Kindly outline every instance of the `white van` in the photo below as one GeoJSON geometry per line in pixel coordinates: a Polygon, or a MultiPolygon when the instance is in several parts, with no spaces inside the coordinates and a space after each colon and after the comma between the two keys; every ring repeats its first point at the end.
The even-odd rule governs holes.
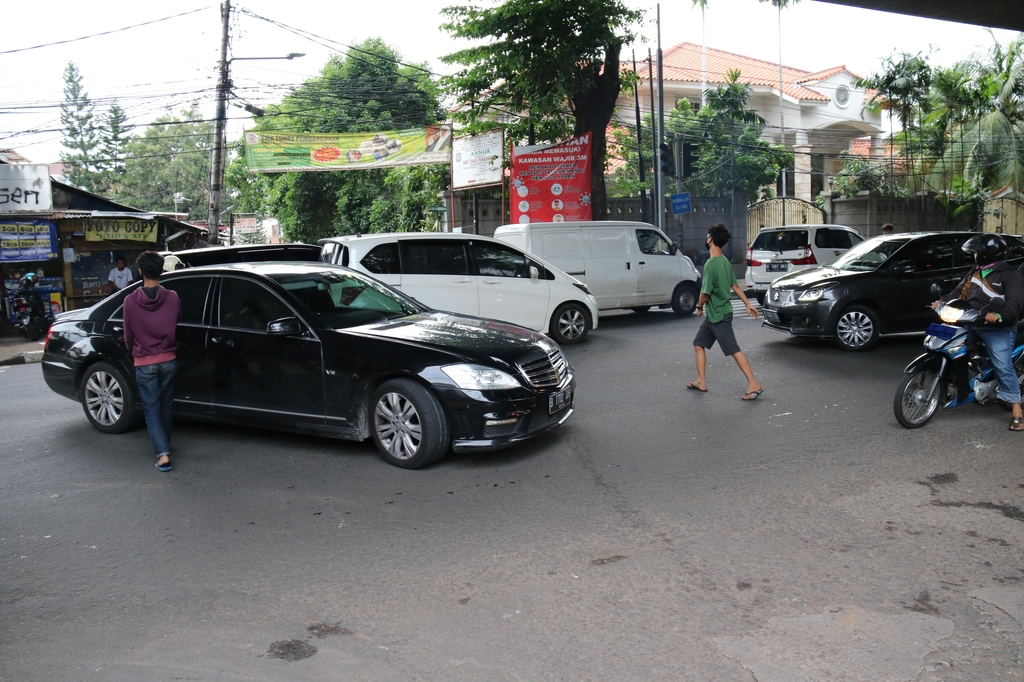
{"type": "Polygon", "coordinates": [[[368,235],[334,237],[320,240],[322,261],[342,265],[366,273],[435,309],[508,322],[550,335],[560,344],[579,343],[598,325],[598,308],[595,298],[584,284],[539,259],[489,237],[454,233],[381,233],[368,235]]]}
{"type": "Polygon", "coordinates": [[[623,309],[645,312],[655,306],[664,308],[671,306],[675,313],[682,316],[690,315],[696,308],[700,287],[700,276],[691,260],[677,251],[676,245],[662,232],[650,224],[638,222],[597,221],[589,222],[534,223],[508,225],[497,228],[495,238],[536,255],[586,284],[596,299],[600,310],[623,309]]]}

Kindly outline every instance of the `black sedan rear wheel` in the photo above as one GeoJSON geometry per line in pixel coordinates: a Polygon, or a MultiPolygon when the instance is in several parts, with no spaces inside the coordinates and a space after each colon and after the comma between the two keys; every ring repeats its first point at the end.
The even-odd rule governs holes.
{"type": "Polygon", "coordinates": [[[402,468],[417,469],[428,465],[445,454],[450,446],[449,429],[447,418],[437,398],[427,389],[414,381],[406,379],[392,379],[382,384],[374,393],[371,401],[373,438],[383,459],[389,463],[402,468]]]}
{"type": "Polygon", "coordinates": [[[86,416],[95,428],[103,433],[114,434],[121,433],[134,427],[137,421],[136,398],[134,389],[119,369],[107,362],[99,362],[89,367],[83,379],[79,393],[86,416]]]}

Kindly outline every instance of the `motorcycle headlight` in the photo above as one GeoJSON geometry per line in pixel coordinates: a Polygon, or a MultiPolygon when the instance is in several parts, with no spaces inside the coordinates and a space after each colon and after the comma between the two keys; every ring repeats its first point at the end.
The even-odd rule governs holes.
{"type": "Polygon", "coordinates": [[[813,287],[802,292],[797,298],[797,302],[812,302],[820,300],[823,296],[825,292],[825,287],[813,287]]]}
{"type": "Polygon", "coordinates": [[[445,366],[440,369],[460,388],[470,390],[494,390],[518,388],[522,385],[514,377],[503,371],[479,365],[463,364],[445,366]]]}

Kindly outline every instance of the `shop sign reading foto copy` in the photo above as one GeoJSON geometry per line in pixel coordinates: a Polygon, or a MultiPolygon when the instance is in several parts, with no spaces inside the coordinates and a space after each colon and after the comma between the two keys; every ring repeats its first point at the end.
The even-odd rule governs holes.
{"type": "Polygon", "coordinates": [[[157,220],[104,219],[85,219],[85,235],[87,241],[114,241],[121,240],[151,242],[157,242],[157,220]]]}

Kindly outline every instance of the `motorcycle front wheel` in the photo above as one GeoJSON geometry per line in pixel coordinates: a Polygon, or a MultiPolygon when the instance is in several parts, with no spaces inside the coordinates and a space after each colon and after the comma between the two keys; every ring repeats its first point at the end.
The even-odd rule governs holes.
{"type": "Polygon", "coordinates": [[[936,381],[937,375],[934,370],[923,370],[905,376],[897,389],[894,399],[894,413],[897,420],[902,426],[909,429],[923,427],[935,413],[939,405],[939,382],[936,381]]]}

